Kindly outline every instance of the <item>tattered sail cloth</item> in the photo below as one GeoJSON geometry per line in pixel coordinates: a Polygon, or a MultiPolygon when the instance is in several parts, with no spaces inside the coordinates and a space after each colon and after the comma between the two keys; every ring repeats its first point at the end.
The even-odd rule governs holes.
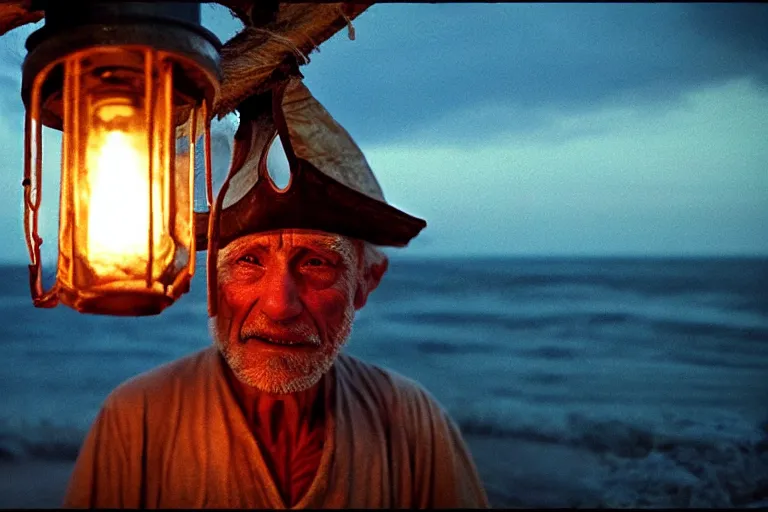
{"type": "MultiPolygon", "coordinates": [[[[259,0],[218,0],[217,3],[228,8],[244,25],[243,30],[226,42],[221,51],[222,82],[219,97],[213,107],[213,113],[220,118],[233,111],[249,97],[268,91],[281,80],[280,69],[300,58],[302,64],[309,64],[308,56],[324,42],[340,30],[347,27],[352,38],[353,30],[351,22],[368,8],[373,2],[285,3],[279,3],[273,16],[267,21],[253,21],[264,17],[262,11],[269,8],[270,3],[259,0]]],[[[45,12],[32,10],[32,0],[0,0],[0,36],[18,27],[41,20],[45,12]]]]}
{"type": "MultiPolygon", "coordinates": [[[[299,77],[284,82],[268,93],[251,99],[240,107],[240,125],[236,134],[230,172],[217,198],[218,217],[210,227],[220,247],[245,234],[291,228],[305,228],[339,234],[386,246],[404,246],[426,226],[426,221],[411,216],[386,203],[382,190],[362,152],[348,133],[311,94],[299,77]],[[271,180],[266,165],[268,149],[278,133],[290,166],[291,178],[285,190],[278,189],[271,180]]],[[[198,251],[206,249],[209,225],[209,213],[197,213],[195,220],[198,251]]]]}

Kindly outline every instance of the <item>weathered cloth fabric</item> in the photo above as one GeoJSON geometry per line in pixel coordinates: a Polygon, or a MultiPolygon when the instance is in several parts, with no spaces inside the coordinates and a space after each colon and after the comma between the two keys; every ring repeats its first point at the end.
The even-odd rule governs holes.
{"type": "Polygon", "coordinates": [[[226,377],[251,431],[255,438],[270,472],[286,505],[292,507],[307,493],[313,481],[321,462],[324,444],[325,406],[324,394],[325,376],[316,385],[305,391],[282,395],[274,395],[262,392],[239,381],[230,368],[224,365],[226,377]]]}
{"type": "MultiPolygon", "coordinates": [[[[258,444],[226,378],[226,363],[215,348],[211,347],[129,380],[117,388],[106,400],[80,451],[65,498],[64,507],[179,508],[287,508],[258,444]]],[[[413,381],[342,354],[323,381],[325,409],[324,441],[320,463],[310,487],[293,508],[450,508],[455,507],[488,508],[488,502],[475,467],[455,425],[435,399],[413,381]]]]}

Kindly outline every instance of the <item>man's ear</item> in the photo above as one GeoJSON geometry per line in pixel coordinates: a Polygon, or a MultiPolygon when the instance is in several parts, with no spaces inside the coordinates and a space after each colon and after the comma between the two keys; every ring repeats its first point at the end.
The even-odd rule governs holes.
{"type": "Polygon", "coordinates": [[[387,256],[378,250],[375,250],[375,257],[368,256],[361,270],[356,289],[354,301],[354,306],[356,310],[361,309],[367,302],[367,298],[378,286],[383,276],[387,270],[389,262],[387,256]]]}

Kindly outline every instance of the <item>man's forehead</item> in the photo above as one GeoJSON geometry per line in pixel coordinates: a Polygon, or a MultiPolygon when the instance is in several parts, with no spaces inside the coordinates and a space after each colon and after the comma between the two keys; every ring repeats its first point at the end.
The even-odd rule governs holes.
{"type": "Polygon", "coordinates": [[[242,250],[250,248],[257,248],[269,250],[288,250],[298,247],[305,247],[321,249],[337,253],[342,256],[351,256],[354,252],[355,247],[354,243],[350,238],[331,233],[311,230],[293,229],[289,230],[277,230],[268,232],[256,233],[243,236],[231,242],[226,248],[228,252],[235,250],[242,250]]]}

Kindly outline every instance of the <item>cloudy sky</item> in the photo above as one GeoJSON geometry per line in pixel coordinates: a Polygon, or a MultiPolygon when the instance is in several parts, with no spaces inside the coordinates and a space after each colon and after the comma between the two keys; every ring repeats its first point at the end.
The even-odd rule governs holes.
{"type": "MultiPolygon", "coordinates": [[[[391,203],[428,221],[428,228],[402,253],[417,255],[768,255],[768,30],[768,5],[752,4],[382,4],[373,6],[355,21],[356,41],[351,41],[343,30],[310,56],[312,62],[302,68],[309,89],[360,144],[391,203]]],[[[27,28],[8,34],[0,45],[0,148],[0,228],[6,261],[23,262],[26,258],[21,219],[21,192],[23,107],[19,98],[20,67],[27,28]]],[[[203,22],[224,40],[239,28],[225,10],[206,5],[203,22]]],[[[44,196],[49,218],[42,231],[55,237],[55,192],[44,196]]],[[[56,184],[53,171],[45,182],[56,184]]]]}

